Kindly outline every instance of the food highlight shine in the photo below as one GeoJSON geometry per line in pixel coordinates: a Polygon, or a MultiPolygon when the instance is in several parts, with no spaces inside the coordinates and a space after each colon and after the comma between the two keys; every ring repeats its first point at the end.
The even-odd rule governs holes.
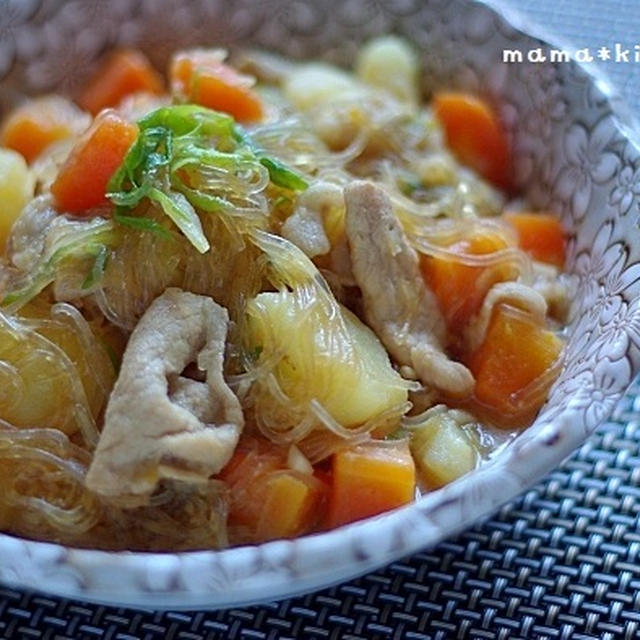
{"type": "Polygon", "coordinates": [[[437,92],[428,103],[420,96],[418,59],[408,42],[388,35],[364,45],[351,72],[320,62],[299,63],[258,51],[187,50],[173,54],[166,82],[139,51],[114,52],[75,101],[55,94],[26,100],[5,117],[0,135],[0,530],[17,535],[99,549],[174,550],[220,548],[320,532],[397,508],[478,468],[535,418],[561,368],[568,297],[564,273],[565,232],[552,212],[533,212],[514,199],[508,138],[492,105],[481,97],[453,91],[437,92]]]}

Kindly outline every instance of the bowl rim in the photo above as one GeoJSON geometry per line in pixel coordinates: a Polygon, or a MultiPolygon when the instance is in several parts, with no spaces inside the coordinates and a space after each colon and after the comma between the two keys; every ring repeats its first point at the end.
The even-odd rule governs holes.
{"type": "MultiPolygon", "coordinates": [[[[583,416],[584,408],[570,404],[562,413],[535,423],[521,434],[494,460],[438,491],[421,497],[415,502],[385,514],[328,531],[301,537],[294,541],[282,540],[221,550],[175,552],[113,551],[75,548],[0,533],[0,581],[14,587],[51,593],[64,597],[111,605],[165,609],[219,609],[287,598],[348,580],[438,543],[444,537],[457,533],[482,517],[488,515],[538,481],[584,442],[597,425],[587,425],[581,430],[567,428],[570,422],[583,416]],[[526,473],[514,472],[525,456],[529,461],[526,473]],[[194,580],[192,576],[205,573],[204,577],[194,580]]],[[[636,118],[597,67],[573,60],[571,64],[577,65],[602,95],[614,119],[614,127],[640,151],[640,131],[636,118]]],[[[567,48],[565,43],[500,0],[468,0],[486,7],[521,35],[538,38],[545,44],[567,48]]],[[[598,423],[607,418],[625,390],[611,394],[610,410],[598,423]]]]}

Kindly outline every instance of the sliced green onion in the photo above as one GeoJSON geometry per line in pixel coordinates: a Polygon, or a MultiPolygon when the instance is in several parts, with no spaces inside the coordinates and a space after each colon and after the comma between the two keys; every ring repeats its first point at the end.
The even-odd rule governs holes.
{"type": "Polygon", "coordinates": [[[90,289],[96,285],[101,279],[104,274],[109,254],[108,248],[103,244],[98,250],[97,254],[92,267],[87,276],[82,284],[82,290],[90,289]]]}
{"type": "Polygon", "coordinates": [[[136,142],[128,152],[122,164],[109,183],[108,197],[116,206],[116,222],[141,230],[167,234],[167,230],[155,221],[125,213],[136,208],[144,198],[155,201],[200,253],[205,253],[210,247],[195,207],[205,212],[213,213],[239,207],[221,188],[202,186],[198,181],[195,187],[184,176],[207,167],[236,176],[251,175],[266,168],[273,183],[289,190],[305,190],[308,185],[303,177],[280,161],[263,153],[251,139],[250,135],[237,125],[230,116],[196,105],[187,104],[162,107],[150,113],[138,121],[140,133],[136,142]]]}
{"type": "Polygon", "coordinates": [[[268,170],[271,181],[278,186],[292,190],[304,191],[308,186],[308,182],[298,173],[294,171],[285,164],[274,158],[266,156],[260,156],[260,163],[268,170]]]}
{"type": "Polygon", "coordinates": [[[203,231],[201,222],[197,213],[187,198],[182,193],[174,192],[164,192],[154,187],[149,191],[149,198],[157,202],[162,208],[165,213],[178,227],[192,244],[200,253],[204,253],[209,250],[210,245],[203,231]]]}
{"type": "Polygon", "coordinates": [[[120,224],[137,230],[150,232],[166,239],[171,239],[171,232],[155,220],[140,216],[129,216],[122,213],[116,209],[116,213],[114,215],[114,220],[120,224]]]}

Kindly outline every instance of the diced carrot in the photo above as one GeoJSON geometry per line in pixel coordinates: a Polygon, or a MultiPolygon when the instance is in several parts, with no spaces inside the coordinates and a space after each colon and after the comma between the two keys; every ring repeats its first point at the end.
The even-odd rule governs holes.
{"type": "Polygon", "coordinates": [[[136,139],[138,132],[137,126],[125,120],[112,110],[106,110],[97,116],[92,126],[76,144],[67,160],[60,170],[51,188],[56,208],[62,212],[81,214],[92,208],[107,203],[106,190],[109,181],[122,162],[128,150],[136,139]]]}
{"type": "Polygon", "coordinates": [[[229,522],[231,534],[237,538],[236,542],[259,542],[272,539],[293,537],[310,531],[319,520],[327,488],[324,482],[310,474],[304,474],[286,467],[287,449],[266,442],[247,438],[238,446],[231,460],[221,472],[220,478],[228,484],[230,493],[229,522]]]}
{"type": "Polygon", "coordinates": [[[77,135],[87,128],[90,122],[89,116],[83,112],[71,102],[59,96],[47,96],[26,102],[14,110],[5,121],[0,132],[0,145],[14,150],[22,154],[30,164],[49,146],[55,142],[77,135]]]}
{"type": "Polygon", "coordinates": [[[267,441],[251,437],[243,437],[235,450],[231,459],[220,472],[220,477],[231,486],[236,487],[247,484],[251,484],[257,476],[261,476],[278,469],[284,468],[286,463],[287,449],[273,445],[267,441]]]}
{"type": "Polygon", "coordinates": [[[334,454],[332,461],[332,487],[329,502],[327,523],[329,527],[334,527],[379,514],[411,502],[414,498],[416,481],[415,465],[407,443],[399,442],[394,446],[384,443],[371,442],[346,449],[334,454]]]}
{"type": "Polygon", "coordinates": [[[523,212],[509,212],[504,214],[504,219],[515,229],[518,236],[519,246],[536,260],[549,263],[559,267],[564,266],[566,247],[566,235],[562,225],[555,215],[547,213],[523,212]]]}
{"type": "Polygon", "coordinates": [[[256,492],[260,493],[264,477],[270,473],[284,466],[285,460],[285,452],[274,448],[264,446],[262,442],[254,439],[247,439],[239,444],[229,462],[220,473],[220,478],[230,486],[229,526],[239,528],[253,529],[252,534],[255,535],[255,531],[262,507],[262,495],[258,496],[256,492]]]}
{"type": "MultiPolygon", "coordinates": [[[[458,333],[473,315],[478,311],[488,291],[494,284],[514,279],[519,273],[516,265],[506,262],[483,266],[475,266],[464,264],[449,257],[421,255],[421,270],[426,282],[435,295],[448,327],[452,333],[458,333]]],[[[458,241],[447,247],[449,251],[462,256],[475,256],[486,255],[505,249],[509,246],[506,237],[495,231],[482,231],[458,241]]]]}
{"type": "Polygon", "coordinates": [[[163,83],[160,75],[141,52],[135,50],[123,49],[113,53],[85,88],[78,100],[79,104],[95,115],[104,108],[117,106],[123,98],[138,92],[160,94],[163,90],[163,83]]]}
{"type": "Polygon", "coordinates": [[[307,475],[291,470],[283,470],[270,473],[264,480],[262,508],[257,526],[257,537],[259,541],[294,537],[309,531],[310,527],[317,519],[318,515],[317,508],[323,498],[324,488],[321,482],[312,475],[307,475]]]}
{"type": "Polygon", "coordinates": [[[173,94],[180,100],[191,102],[232,115],[239,122],[251,122],[261,120],[263,116],[263,105],[259,96],[252,88],[254,82],[253,78],[242,74],[223,62],[223,54],[218,50],[194,49],[177,53],[172,59],[169,72],[173,94]]]}
{"type": "Polygon", "coordinates": [[[543,404],[550,386],[558,372],[557,364],[563,348],[563,341],[551,331],[537,323],[529,314],[506,304],[501,304],[495,310],[484,341],[470,359],[469,366],[476,379],[475,394],[476,400],[498,417],[498,422],[510,426],[517,426],[517,422],[530,419],[543,404]]]}
{"type": "Polygon", "coordinates": [[[498,187],[507,190],[511,188],[511,171],[509,147],[506,135],[496,114],[485,101],[469,94],[457,92],[442,92],[435,95],[432,102],[435,115],[444,127],[447,144],[459,161],[475,170],[481,175],[498,187]]]}

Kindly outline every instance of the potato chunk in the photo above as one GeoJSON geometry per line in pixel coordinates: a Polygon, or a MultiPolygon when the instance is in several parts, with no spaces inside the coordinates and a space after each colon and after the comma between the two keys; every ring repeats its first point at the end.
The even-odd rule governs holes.
{"type": "Polygon", "coordinates": [[[365,92],[363,87],[355,80],[353,76],[338,68],[324,63],[308,63],[295,68],[286,78],[284,85],[284,93],[286,98],[298,108],[304,111],[320,105],[329,103],[335,99],[356,97],[365,92]]]}
{"type": "Polygon", "coordinates": [[[262,293],[250,302],[248,311],[251,317],[251,342],[265,360],[275,354],[281,355],[274,372],[279,385],[287,396],[298,402],[315,399],[341,424],[348,427],[359,425],[388,409],[407,400],[407,391],[402,380],[392,367],[386,352],[374,333],[346,308],[340,306],[338,315],[332,318],[322,314],[321,305],[316,309],[305,308],[295,293],[285,291],[277,293],[270,292],[262,293]]]}
{"type": "Polygon", "coordinates": [[[373,86],[386,90],[400,100],[416,105],[418,101],[418,73],[419,69],[417,57],[406,40],[391,35],[377,38],[368,43],[360,50],[356,63],[356,72],[360,79],[373,86]]]}
{"type": "Polygon", "coordinates": [[[4,253],[6,243],[11,227],[20,214],[23,208],[32,198],[34,193],[35,179],[24,158],[17,152],[7,149],[0,149],[0,256],[4,253]]]}
{"type": "Polygon", "coordinates": [[[0,418],[18,427],[54,427],[70,436],[80,431],[87,442],[94,445],[98,435],[95,421],[103,409],[115,378],[115,372],[105,349],[91,327],[76,309],[64,303],[60,303],[50,308],[48,304],[32,303],[21,310],[22,317],[7,316],[0,312],[0,418]]]}
{"type": "Polygon", "coordinates": [[[436,489],[449,483],[475,468],[478,461],[478,453],[474,447],[469,436],[464,431],[458,419],[460,412],[446,411],[430,416],[424,423],[413,430],[410,445],[411,450],[421,477],[429,488],[436,489]]]}

